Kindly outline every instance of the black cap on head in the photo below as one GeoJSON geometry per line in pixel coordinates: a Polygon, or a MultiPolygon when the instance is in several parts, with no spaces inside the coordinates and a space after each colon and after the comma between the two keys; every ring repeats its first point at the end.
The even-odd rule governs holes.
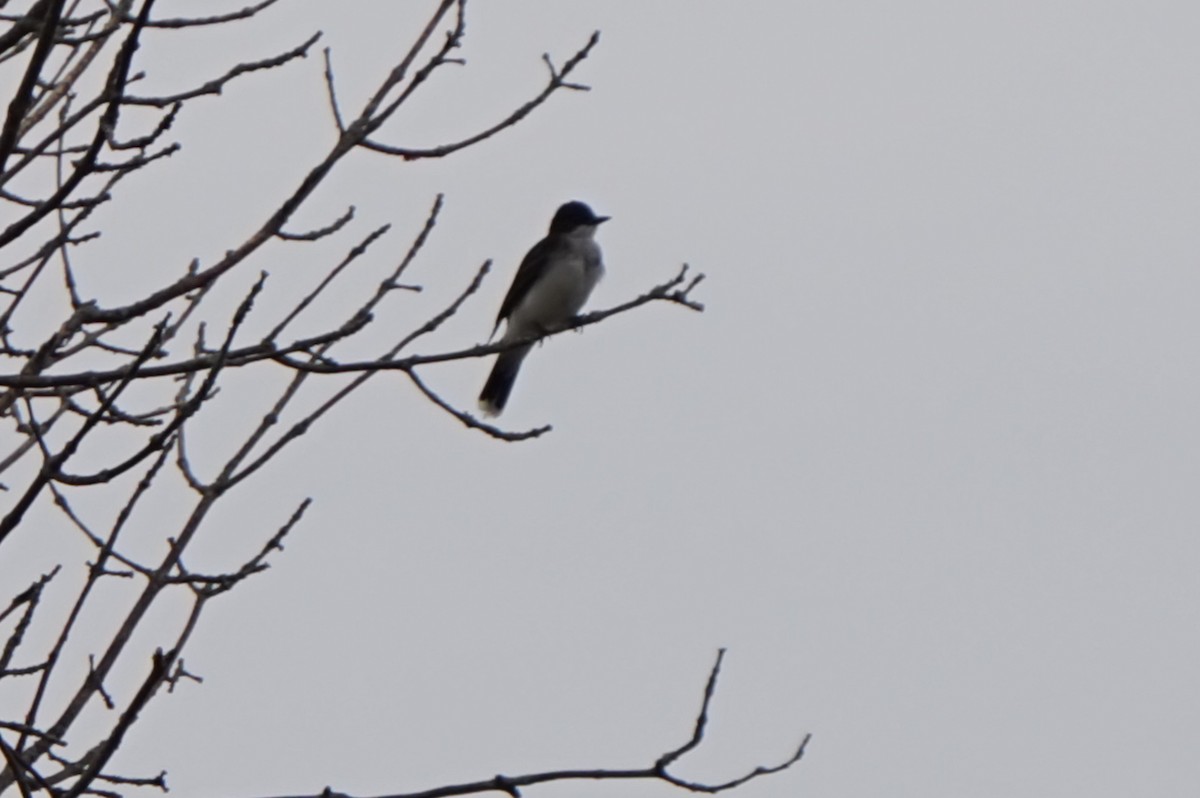
{"type": "Polygon", "coordinates": [[[587,204],[579,201],[571,201],[560,206],[554,216],[550,226],[550,233],[557,233],[568,232],[582,226],[595,226],[611,218],[606,216],[597,216],[587,204]]]}

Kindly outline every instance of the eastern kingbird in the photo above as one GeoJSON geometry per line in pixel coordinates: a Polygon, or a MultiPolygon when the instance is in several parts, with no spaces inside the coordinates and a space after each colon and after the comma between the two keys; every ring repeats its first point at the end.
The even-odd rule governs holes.
{"type": "MultiPolygon", "coordinates": [[[[600,250],[594,238],[597,227],[611,217],[597,216],[584,202],[572,201],[559,207],[551,222],[548,235],[536,244],[522,260],[512,284],[501,305],[492,337],[502,321],[507,321],[502,343],[555,331],[567,323],[579,312],[604,272],[600,250]]],[[[479,406],[485,416],[497,416],[504,409],[522,361],[530,351],[532,344],[525,344],[500,353],[479,397],[479,406]]]]}

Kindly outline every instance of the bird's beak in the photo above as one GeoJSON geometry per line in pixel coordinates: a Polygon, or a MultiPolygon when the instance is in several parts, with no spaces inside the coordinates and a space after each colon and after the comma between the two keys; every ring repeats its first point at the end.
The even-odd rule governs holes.
{"type": "Polygon", "coordinates": [[[595,221],[593,222],[596,226],[611,219],[613,217],[607,216],[598,216],[600,217],[595,217],[595,221]]]}

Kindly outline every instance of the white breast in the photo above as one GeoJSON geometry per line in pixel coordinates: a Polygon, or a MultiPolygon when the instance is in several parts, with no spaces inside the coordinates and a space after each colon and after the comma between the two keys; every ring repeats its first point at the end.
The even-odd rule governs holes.
{"type": "Polygon", "coordinates": [[[509,316],[505,338],[523,337],[560,326],[579,313],[603,273],[600,250],[590,235],[574,235],[570,237],[569,245],[555,253],[543,274],[509,316]]]}

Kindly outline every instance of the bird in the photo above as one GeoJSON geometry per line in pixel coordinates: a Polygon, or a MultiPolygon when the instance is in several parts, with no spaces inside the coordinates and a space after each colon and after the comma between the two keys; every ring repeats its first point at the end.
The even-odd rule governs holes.
{"type": "MultiPolygon", "coordinates": [[[[586,203],[575,200],[561,205],[552,218],[548,234],[530,249],[521,262],[513,281],[500,307],[490,339],[494,338],[501,322],[505,322],[505,331],[500,343],[506,343],[552,332],[568,323],[581,309],[604,272],[600,248],[594,239],[598,226],[612,217],[596,215],[586,203]]],[[[532,348],[532,341],[500,352],[479,397],[479,408],[486,417],[498,416],[506,405],[521,364],[532,348]]]]}

